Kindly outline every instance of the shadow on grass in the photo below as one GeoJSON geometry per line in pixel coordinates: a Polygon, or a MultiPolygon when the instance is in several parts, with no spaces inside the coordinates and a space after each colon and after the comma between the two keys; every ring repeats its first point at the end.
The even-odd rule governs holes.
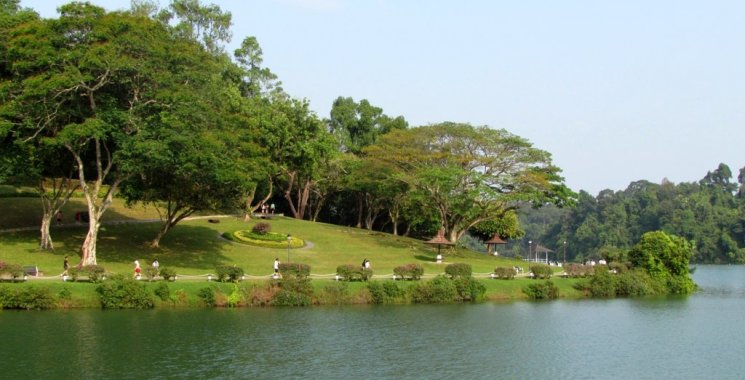
{"type": "MultiPolygon", "coordinates": [[[[150,243],[157,234],[161,227],[161,223],[136,223],[130,224],[106,225],[102,226],[98,236],[97,249],[97,259],[105,263],[112,263],[129,265],[135,260],[140,260],[141,266],[149,265],[156,257],[163,267],[185,267],[203,269],[214,269],[216,265],[224,263],[229,259],[222,254],[222,250],[228,242],[218,237],[218,233],[213,229],[208,227],[188,224],[178,225],[161,240],[159,249],[150,247],[150,243]]],[[[74,230],[60,231],[58,239],[64,246],[62,253],[80,258],[80,250],[87,231],[86,227],[82,226],[74,230]]]]}

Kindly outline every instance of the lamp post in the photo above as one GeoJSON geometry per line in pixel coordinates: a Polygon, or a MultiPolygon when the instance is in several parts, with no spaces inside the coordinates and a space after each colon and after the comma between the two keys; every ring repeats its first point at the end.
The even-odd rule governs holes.
{"type": "Polygon", "coordinates": [[[561,265],[565,266],[566,260],[566,241],[563,241],[563,264],[561,265]]]}
{"type": "Polygon", "coordinates": [[[526,261],[530,262],[532,251],[532,240],[529,240],[529,245],[528,260],[526,261]]]}
{"type": "Polygon", "coordinates": [[[289,233],[287,236],[287,243],[288,241],[287,249],[287,253],[288,257],[287,262],[290,263],[290,252],[291,236],[289,233]]]}

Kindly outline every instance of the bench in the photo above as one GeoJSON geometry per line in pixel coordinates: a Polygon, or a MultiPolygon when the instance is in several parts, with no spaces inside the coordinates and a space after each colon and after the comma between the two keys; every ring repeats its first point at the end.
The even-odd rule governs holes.
{"type": "Polygon", "coordinates": [[[37,266],[33,265],[34,266],[23,266],[23,270],[26,275],[31,276],[38,277],[42,275],[37,266]]]}

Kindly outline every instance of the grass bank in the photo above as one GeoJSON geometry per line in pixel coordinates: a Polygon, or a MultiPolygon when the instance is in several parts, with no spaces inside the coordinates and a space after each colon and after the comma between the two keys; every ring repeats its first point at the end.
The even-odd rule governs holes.
{"type": "MultiPolygon", "coordinates": [[[[476,277],[486,286],[487,300],[511,300],[526,299],[521,289],[534,281],[522,278],[508,281],[487,279],[496,266],[520,266],[527,269],[525,262],[507,258],[491,256],[461,248],[442,248],[445,263],[435,264],[437,249],[415,239],[362,229],[276,217],[269,220],[252,220],[247,222],[237,217],[220,218],[217,224],[204,219],[187,220],[181,223],[164,238],[157,249],[150,248],[147,243],[157,234],[160,224],[156,222],[141,222],[158,217],[154,210],[137,207],[131,209],[116,201],[100,232],[98,244],[98,263],[111,273],[130,276],[133,270],[133,261],[138,260],[145,266],[157,258],[161,266],[174,269],[180,280],[168,284],[173,292],[181,290],[186,297],[185,306],[198,304],[197,293],[206,286],[227,286],[226,292],[231,292],[234,285],[208,283],[207,274],[214,274],[218,265],[233,265],[243,268],[247,276],[246,286],[263,287],[273,271],[272,265],[276,256],[283,262],[299,262],[310,266],[313,286],[318,294],[333,281],[337,266],[345,264],[359,265],[365,257],[371,262],[375,281],[389,281],[395,267],[411,263],[423,265],[425,279],[443,273],[446,264],[458,262],[470,264],[476,277]],[[232,242],[220,237],[225,232],[249,229],[258,221],[270,223],[272,231],[291,235],[306,242],[305,247],[294,249],[272,249],[232,242]]],[[[50,286],[54,295],[66,288],[71,292],[76,303],[85,307],[95,306],[95,284],[61,282],[63,256],[69,256],[71,265],[77,264],[80,256],[79,251],[87,230],[87,225],[67,221],[63,225],[52,227],[55,251],[38,250],[38,232],[34,230],[0,232],[0,261],[38,267],[44,278],[5,286],[50,286]]],[[[3,211],[0,221],[5,228],[16,228],[30,223],[29,215],[39,206],[35,198],[2,198],[0,202],[3,211]],[[25,213],[25,217],[13,216],[15,212],[25,213]]],[[[582,297],[571,287],[573,280],[554,278],[562,297],[582,297]]],[[[349,283],[350,299],[363,299],[366,286],[362,283],[349,283]]],[[[78,208],[77,199],[69,204],[70,216],[78,208]]],[[[323,302],[324,297],[320,296],[313,302],[323,302]]]]}

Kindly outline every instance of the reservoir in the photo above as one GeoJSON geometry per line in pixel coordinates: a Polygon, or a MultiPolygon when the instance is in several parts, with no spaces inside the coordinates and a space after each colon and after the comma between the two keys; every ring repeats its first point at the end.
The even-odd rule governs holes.
{"type": "Polygon", "coordinates": [[[701,290],[691,296],[600,300],[571,300],[453,305],[370,306],[130,311],[75,310],[69,311],[0,311],[2,378],[162,379],[211,378],[265,379],[288,378],[339,379],[346,378],[497,379],[739,379],[745,372],[745,266],[699,266],[693,276],[701,290]]]}

